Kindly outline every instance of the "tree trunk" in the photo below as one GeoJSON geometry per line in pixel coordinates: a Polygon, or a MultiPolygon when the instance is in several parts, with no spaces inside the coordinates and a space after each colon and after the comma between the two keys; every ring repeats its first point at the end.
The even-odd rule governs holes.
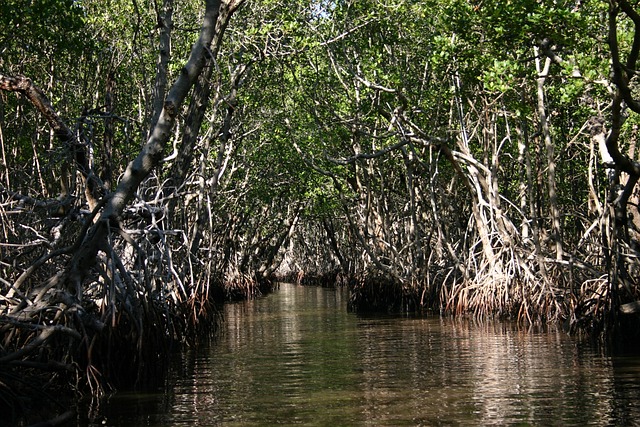
{"type": "Polygon", "coordinates": [[[536,70],[538,74],[537,85],[537,105],[541,131],[544,138],[544,143],[547,156],[547,175],[549,202],[549,206],[552,230],[551,239],[554,244],[557,260],[562,260],[563,256],[562,235],[561,220],[557,200],[557,194],[555,172],[556,165],[555,160],[555,151],[550,131],[546,112],[545,99],[544,84],[549,73],[549,69],[552,62],[550,58],[546,56],[544,66],[541,66],[538,48],[536,47],[534,51],[536,58],[536,70]]]}
{"type": "Polygon", "coordinates": [[[152,113],[150,125],[150,129],[154,129],[159,119],[163,109],[168,79],[168,67],[171,56],[171,34],[173,27],[173,22],[172,18],[173,12],[173,0],[164,0],[161,10],[156,11],[158,27],[160,31],[159,44],[159,51],[156,69],[156,77],[153,92],[153,98],[152,113]]]}
{"type": "Polygon", "coordinates": [[[81,298],[82,288],[82,282],[89,269],[95,262],[98,251],[106,248],[108,235],[112,226],[118,227],[117,223],[128,202],[132,199],[141,183],[162,160],[164,151],[182,104],[187,95],[205,66],[207,56],[211,53],[210,47],[216,33],[216,25],[220,12],[221,0],[207,0],[203,23],[199,39],[194,45],[187,63],[183,67],[179,76],[168,93],[156,125],[152,130],[149,139],[139,154],[128,166],[115,191],[110,195],[98,220],[89,232],[83,242],[79,251],[75,253],[67,270],[68,278],[68,284],[77,297],[81,298]]]}

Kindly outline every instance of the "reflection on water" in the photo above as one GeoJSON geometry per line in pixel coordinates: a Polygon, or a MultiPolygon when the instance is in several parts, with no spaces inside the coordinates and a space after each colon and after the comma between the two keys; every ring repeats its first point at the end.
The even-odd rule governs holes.
{"type": "Polygon", "coordinates": [[[101,411],[100,424],[109,426],[232,426],[299,425],[338,426],[536,425],[631,425],[640,419],[640,357],[614,358],[600,354],[560,332],[521,331],[512,324],[498,323],[477,324],[438,318],[359,317],[346,312],[346,295],[344,291],[282,285],[280,290],[267,298],[225,306],[225,332],[212,346],[182,353],[174,365],[169,389],[156,395],[116,395],[101,411]]]}

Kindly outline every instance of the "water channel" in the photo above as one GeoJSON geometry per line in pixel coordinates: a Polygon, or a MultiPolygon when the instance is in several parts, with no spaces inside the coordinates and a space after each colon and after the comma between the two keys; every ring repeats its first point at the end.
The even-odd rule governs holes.
{"type": "Polygon", "coordinates": [[[155,393],[118,393],[95,410],[100,414],[92,420],[80,420],[77,425],[128,426],[259,426],[282,425],[331,426],[548,425],[637,425],[640,421],[640,357],[608,355],[559,331],[538,331],[524,330],[511,323],[474,323],[435,317],[363,317],[346,311],[347,291],[282,284],[278,291],[258,300],[226,305],[224,331],[212,344],[180,353],[173,364],[166,389],[155,393]]]}

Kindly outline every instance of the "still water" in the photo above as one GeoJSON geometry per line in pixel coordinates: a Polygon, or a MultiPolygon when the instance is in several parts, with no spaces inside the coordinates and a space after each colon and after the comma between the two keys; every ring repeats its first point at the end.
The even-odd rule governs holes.
{"type": "Polygon", "coordinates": [[[284,285],[275,293],[261,299],[225,306],[224,332],[213,344],[179,354],[173,365],[167,389],[159,393],[139,394],[118,393],[96,410],[99,415],[86,425],[119,426],[259,426],[282,425],[335,426],[577,425],[640,425],[640,357],[606,355],[560,332],[527,331],[508,323],[477,324],[434,317],[362,317],[346,311],[346,291],[284,285]]]}

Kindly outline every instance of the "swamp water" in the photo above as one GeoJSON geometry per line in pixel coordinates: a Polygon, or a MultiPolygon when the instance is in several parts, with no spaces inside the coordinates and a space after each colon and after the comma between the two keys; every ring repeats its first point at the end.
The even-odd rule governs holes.
{"type": "Polygon", "coordinates": [[[478,324],[434,317],[364,317],[346,312],[347,291],[283,284],[278,291],[264,298],[225,306],[224,332],[213,344],[185,351],[173,363],[166,389],[156,394],[118,393],[97,408],[98,415],[93,421],[79,420],[77,426],[259,426],[282,425],[333,426],[544,425],[640,425],[640,357],[605,355],[561,332],[535,332],[523,330],[510,323],[478,324]]]}

